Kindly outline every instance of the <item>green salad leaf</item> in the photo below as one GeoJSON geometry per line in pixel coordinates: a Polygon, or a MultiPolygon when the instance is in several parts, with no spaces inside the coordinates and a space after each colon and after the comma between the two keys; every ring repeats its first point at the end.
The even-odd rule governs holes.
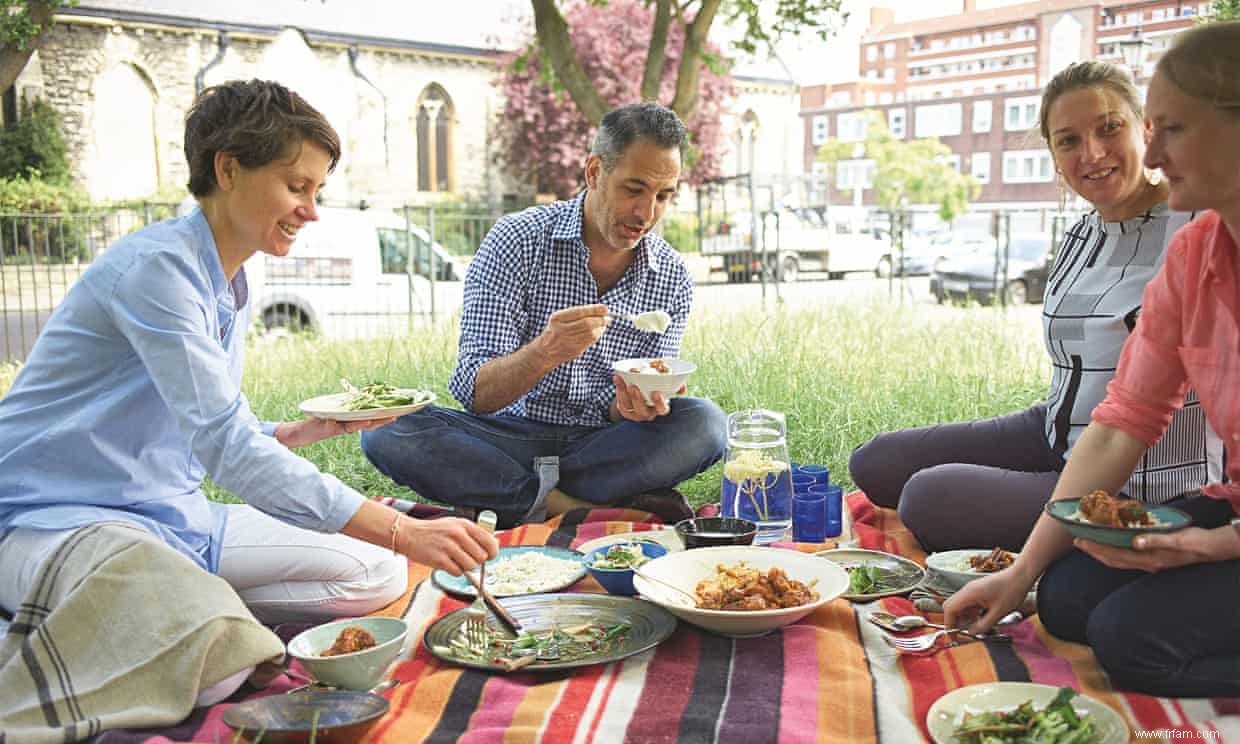
{"type": "Polygon", "coordinates": [[[1044,709],[1036,709],[1031,700],[1023,703],[1014,710],[966,713],[953,733],[960,744],[1087,744],[1094,741],[1096,732],[1093,721],[1089,716],[1079,716],[1070,703],[1077,693],[1072,687],[1061,687],[1056,696],[1044,709]]]}
{"type": "Polygon", "coordinates": [[[359,388],[342,378],[341,383],[347,394],[343,404],[344,408],[351,411],[411,405],[417,403],[424,395],[417,390],[413,395],[408,394],[389,384],[381,382],[366,384],[359,388]]]}
{"type": "Polygon", "coordinates": [[[876,565],[866,564],[861,564],[854,566],[846,567],[849,577],[849,584],[848,593],[859,595],[878,593],[888,591],[894,591],[902,588],[898,576],[893,572],[876,565]]]}

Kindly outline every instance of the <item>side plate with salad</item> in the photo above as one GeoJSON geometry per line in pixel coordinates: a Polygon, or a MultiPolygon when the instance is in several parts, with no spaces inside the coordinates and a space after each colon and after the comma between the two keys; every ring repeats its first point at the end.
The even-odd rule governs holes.
{"type": "Polygon", "coordinates": [[[436,400],[435,394],[429,391],[394,387],[386,383],[378,382],[357,387],[343,378],[341,382],[344,392],[319,396],[302,402],[299,406],[299,411],[316,418],[338,421],[357,421],[398,417],[420,410],[436,400]]]}
{"type": "Polygon", "coordinates": [[[850,581],[849,588],[842,596],[847,600],[865,602],[889,596],[904,594],[915,588],[923,579],[925,572],[921,566],[910,560],[894,554],[874,550],[844,548],[822,551],[814,554],[837,564],[848,572],[850,581]]]}
{"type": "Polygon", "coordinates": [[[1054,744],[1083,741],[1092,744],[1122,744],[1129,741],[1129,728],[1119,713],[1096,699],[1080,694],[1072,689],[1041,684],[1017,682],[994,682],[967,686],[945,694],[933,703],[927,713],[927,729],[936,744],[970,744],[983,741],[998,744],[1024,744],[1031,742],[1054,744]]]}

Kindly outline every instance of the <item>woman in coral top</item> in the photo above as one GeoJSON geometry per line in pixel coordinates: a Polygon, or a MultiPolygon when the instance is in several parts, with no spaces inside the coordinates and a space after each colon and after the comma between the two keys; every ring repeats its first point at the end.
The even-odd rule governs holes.
{"type": "Polygon", "coordinates": [[[1176,210],[1209,210],[1175,235],[1163,268],[1145,289],[1142,315],[1121,356],[1117,372],[1090,425],[1075,446],[1051,499],[1079,498],[1094,490],[1119,491],[1145,450],[1159,440],[1190,384],[1197,391],[1207,418],[1227,448],[1225,482],[1206,485],[1200,495],[1172,502],[1192,516],[1194,526],[1173,533],[1138,536],[1131,551],[1076,539],[1046,515],[1041,518],[1012,568],[969,584],[945,604],[946,624],[968,624],[977,631],[991,628],[1000,616],[1017,607],[1038,578],[1038,610],[1046,630],[1061,638],[1089,644],[1116,687],[1169,697],[1240,696],[1240,620],[1234,592],[1240,585],[1240,409],[1240,107],[1240,23],[1210,23],[1185,32],[1159,61],[1148,91],[1146,114],[1153,131],[1145,158],[1147,167],[1161,169],[1170,187],[1169,206],[1176,210]]]}

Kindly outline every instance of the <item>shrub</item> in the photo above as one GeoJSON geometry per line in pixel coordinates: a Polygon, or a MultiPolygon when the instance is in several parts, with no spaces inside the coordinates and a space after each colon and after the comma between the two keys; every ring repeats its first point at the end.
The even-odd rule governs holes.
{"type": "Polygon", "coordinates": [[[44,100],[37,98],[33,100],[23,99],[20,116],[17,121],[9,124],[0,132],[0,178],[11,178],[41,179],[56,183],[67,183],[70,179],[70,168],[67,155],[67,148],[61,131],[59,114],[44,100]]]}
{"type": "Polygon", "coordinates": [[[700,253],[701,247],[696,216],[689,214],[671,216],[665,215],[662,221],[662,234],[665,240],[682,254],[693,253],[700,253]]]}

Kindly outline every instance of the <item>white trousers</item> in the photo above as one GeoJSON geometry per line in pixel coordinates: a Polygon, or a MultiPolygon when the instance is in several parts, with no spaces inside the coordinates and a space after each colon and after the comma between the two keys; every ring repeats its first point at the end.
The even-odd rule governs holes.
{"type": "MultiPolygon", "coordinates": [[[[396,600],[407,588],[407,560],[387,550],[343,535],[317,533],[283,523],[245,504],[230,504],[219,573],[234,588],[259,621],[269,624],[292,621],[317,621],[365,615],[396,600]]],[[[42,563],[73,530],[55,531],[15,529],[0,541],[0,607],[11,615],[29,590],[42,563]]]]}

